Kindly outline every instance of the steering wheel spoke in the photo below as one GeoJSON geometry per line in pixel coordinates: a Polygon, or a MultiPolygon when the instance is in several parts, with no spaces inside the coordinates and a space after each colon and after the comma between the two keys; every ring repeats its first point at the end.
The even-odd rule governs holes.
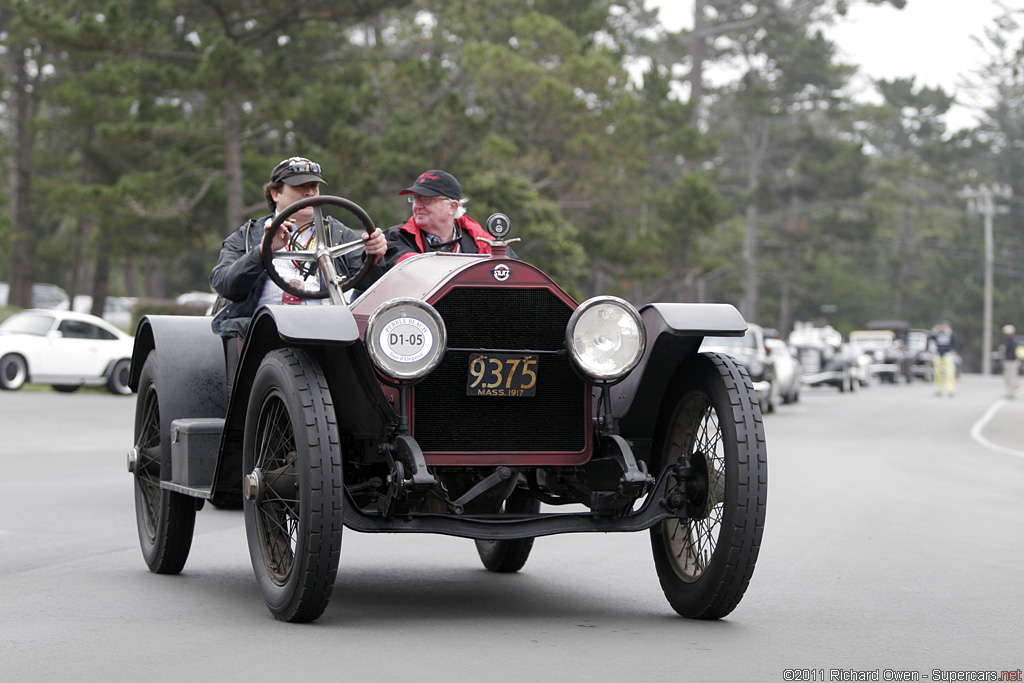
{"type": "Polygon", "coordinates": [[[318,258],[318,252],[313,250],[288,251],[282,250],[272,252],[271,257],[275,259],[303,262],[316,262],[318,258]]]}
{"type": "Polygon", "coordinates": [[[365,243],[361,238],[344,244],[328,247],[327,250],[331,258],[338,258],[347,254],[364,248],[365,243]]]}

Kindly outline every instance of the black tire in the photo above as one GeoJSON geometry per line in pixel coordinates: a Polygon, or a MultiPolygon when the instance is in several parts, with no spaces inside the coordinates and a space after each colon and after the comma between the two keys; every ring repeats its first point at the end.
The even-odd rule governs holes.
{"type": "Polygon", "coordinates": [[[114,365],[109,374],[106,387],[110,393],[118,395],[128,395],[132,393],[132,389],[129,385],[130,373],[130,359],[120,359],[114,365]]]}
{"type": "Polygon", "coordinates": [[[21,388],[28,379],[28,371],[27,364],[23,356],[16,353],[9,353],[0,358],[0,389],[5,390],[17,390],[21,388]]]}
{"type": "Polygon", "coordinates": [[[162,439],[156,351],[148,355],[141,371],[135,418],[135,447],[137,454],[134,476],[136,518],[142,552],[150,571],[160,574],[176,574],[182,571],[189,555],[194,532],[196,509],[195,500],[188,496],[161,488],[161,443],[162,439]]]}
{"type": "MultiPolygon", "coordinates": [[[[475,540],[476,549],[485,568],[490,571],[498,573],[514,573],[523,568],[533,547],[534,538],[517,539],[492,541],[486,540],[475,540]]],[[[502,511],[507,514],[537,514],[540,510],[540,502],[527,492],[516,489],[505,502],[502,511]]]]}
{"type": "Polygon", "coordinates": [[[56,384],[51,387],[56,391],[62,393],[73,393],[77,391],[81,388],[81,385],[56,385],[56,384]]]}
{"type": "Polygon", "coordinates": [[[324,613],[332,593],[340,557],[342,534],[342,480],[341,453],[333,403],[323,373],[316,361],[299,349],[281,349],[270,352],[262,361],[255,376],[247,409],[243,451],[243,475],[255,477],[259,493],[244,501],[245,526],[254,573],[269,610],[279,621],[310,622],[324,613]]]}
{"type": "Polygon", "coordinates": [[[681,513],[681,517],[664,520],[651,529],[653,555],[661,587],[672,608],[683,617],[713,620],[727,615],[739,604],[753,573],[762,538],[767,496],[767,459],[763,423],[748,375],[734,359],[721,354],[705,353],[688,361],[661,417],[655,453],[660,459],[660,471],[687,456],[695,475],[690,504],[681,513]]]}

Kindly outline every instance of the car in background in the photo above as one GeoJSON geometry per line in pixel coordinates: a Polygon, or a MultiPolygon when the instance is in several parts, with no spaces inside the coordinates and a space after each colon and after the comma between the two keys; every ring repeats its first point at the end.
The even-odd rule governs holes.
{"type": "Polygon", "coordinates": [[[856,330],[851,332],[849,336],[851,343],[855,343],[871,358],[870,371],[872,377],[878,378],[881,382],[896,383],[907,379],[909,375],[909,364],[906,359],[901,341],[897,337],[895,332],[891,330],[873,329],[875,330],[856,330]]]}
{"type": "Polygon", "coordinates": [[[843,353],[850,358],[851,366],[851,374],[856,384],[862,387],[867,387],[871,385],[872,375],[871,368],[873,359],[869,353],[856,341],[850,341],[843,345],[843,353]]]}
{"type": "Polygon", "coordinates": [[[130,360],[135,339],[101,318],[85,314],[44,309],[27,309],[16,313],[0,324],[0,390],[19,390],[26,382],[50,384],[58,391],[71,392],[83,386],[105,386],[110,393],[126,395],[132,393],[129,383],[130,360]]]}
{"type": "MultiPolygon", "coordinates": [[[[45,309],[54,309],[59,308],[62,304],[66,308],[69,299],[67,293],[61,288],[56,285],[45,283],[34,283],[32,289],[32,304],[33,308],[45,309]]],[[[7,306],[9,302],[9,284],[5,282],[0,282],[0,306],[7,306]]]]}
{"type": "Polygon", "coordinates": [[[914,328],[907,331],[905,351],[908,357],[909,375],[909,380],[918,379],[931,382],[934,377],[934,351],[929,342],[929,331],[925,329],[914,328]]]}
{"type": "MultiPolygon", "coordinates": [[[[133,325],[133,309],[139,300],[135,297],[115,297],[107,296],[105,302],[102,318],[121,329],[131,329],[133,325]]],[[[93,303],[93,297],[86,295],[76,295],[71,304],[71,310],[81,313],[91,314],[93,303]]],[[[68,310],[68,305],[58,307],[58,310],[68,310]]]]}
{"type": "Polygon", "coordinates": [[[217,294],[211,292],[195,291],[190,291],[180,295],[175,299],[175,303],[182,306],[187,306],[202,312],[209,316],[213,307],[217,300],[217,294]]]}
{"type": "Polygon", "coordinates": [[[852,354],[845,352],[842,335],[829,325],[817,327],[805,322],[798,322],[789,337],[789,344],[803,367],[802,383],[811,386],[827,385],[837,387],[840,392],[853,391],[858,383],[854,378],[852,354]]]}
{"type": "Polygon", "coordinates": [[[719,352],[733,357],[745,368],[752,381],[754,390],[763,413],[773,412],[779,401],[779,393],[775,381],[774,363],[765,344],[765,332],[759,325],[748,323],[746,334],[741,337],[710,336],[705,337],[700,347],[700,352],[719,352]]]}
{"type": "Polygon", "coordinates": [[[783,404],[794,403],[798,401],[802,384],[801,378],[803,370],[799,360],[795,357],[784,340],[777,338],[770,337],[765,339],[765,343],[772,361],[777,389],[777,394],[783,404]]]}

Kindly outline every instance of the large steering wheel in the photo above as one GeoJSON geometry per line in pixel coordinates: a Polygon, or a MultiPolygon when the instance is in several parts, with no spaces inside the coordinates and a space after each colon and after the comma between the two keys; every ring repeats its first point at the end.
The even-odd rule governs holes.
{"type": "Polygon", "coordinates": [[[359,272],[347,277],[338,273],[333,259],[363,248],[366,243],[361,239],[334,246],[329,245],[328,217],[324,216],[321,207],[325,205],[341,207],[356,217],[369,235],[376,229],[367,213],[355,203],[339,196],[321,195],[300,200],[290,205],[278,214],[264,234],[262,242],[262,261],[270,279],[284,291],[296,297],[306,299],[322,299],[330,297],[333,304],[344,305],[343,292],[353,288],[367,276],[370,270],[379,260],[379,255],[371,259],[365,259],[359,272]],[[313,227],[315,236],[313,250],[273,251],[273,239],[283,222],[299,211],[310,206],[314,207],[313,227]],[[309,291],[296,287],[282,278],[273,263],[277,259],[306,263],[315,263],[321,275],[321,288],[316,291],[309,291]]]}

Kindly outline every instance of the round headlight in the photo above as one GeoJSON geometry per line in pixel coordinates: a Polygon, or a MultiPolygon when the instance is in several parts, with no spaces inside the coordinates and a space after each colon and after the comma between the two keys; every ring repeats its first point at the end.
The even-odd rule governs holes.
{"type": "Polygon", "coordinates": [[[573,314],[568,325],[566,342],[573,362],[578,370],[592,382],[613,382],[623,378],[639,363],[645,349],[646,332],[638,312],[630,303],[616,297],[602,296],[590,299],[581,304],[573,314]]]}
{"type": "Polygon", "coordinates": [[[395,298],[381,305],[368,320],[365,338],[371,360],[378,371],[387,377],[396,381],[413,381],[423,378],[437,367],[444,355],[446,348],[446,328],[440,314],[426,302],[409,298],[395,298]]]}

